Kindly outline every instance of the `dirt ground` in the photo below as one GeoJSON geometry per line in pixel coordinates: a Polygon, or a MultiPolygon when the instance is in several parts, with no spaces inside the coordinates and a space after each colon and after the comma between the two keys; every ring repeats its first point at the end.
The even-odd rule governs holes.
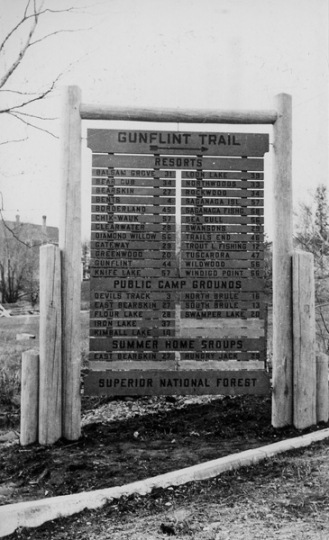
{"type": "MultiPolygon", "coordinates": [[[[98,400],[91,398],[83,400],[82,438],[74,443],[61,440],[51,448],[34,445],[22,448],[16,440],[0,443],[0,504],[5,504],[122,485],[283,439],[298,436],[301,432],[293,428],[277,430],[271,427],[270,415],[271,401],[269,397],[244,396],[238,397],[179,397],[133,398],[98,400]]],[[[329,496],[326,491],[329,480],[329,443],[324,442],[306,450],[267,461],[259,465],[224,474],[213,480],[162,490],[155,490],[145,497],[135,496],[114,501],[98,511],[86,511],[78,515],[48,523],[35,530],[19,530],[9,538],[52,539],[125,539],[136,540],[174,536],[181,539],[190,538],[221,540],[247,538],[327,539],[329,535],[329,496]]],[[[328,427],[327,423],[314,428],[328,427]]]]}

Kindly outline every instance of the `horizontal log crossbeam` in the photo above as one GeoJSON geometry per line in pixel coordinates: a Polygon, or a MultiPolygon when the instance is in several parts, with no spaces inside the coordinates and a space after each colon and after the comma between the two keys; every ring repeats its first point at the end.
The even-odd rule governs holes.
{"type": "Polygon", "coordinates": [[[80,106],[80,115],[82,120],[113,120],[136,121],[163,122],[185,123],[218,124],[275,124],[278,115],[276,110],[224,110],[202,109],[175,109],[165,108],[161,109],[153,108],[113,107],[106,105],[82,104],[80,106]]]}

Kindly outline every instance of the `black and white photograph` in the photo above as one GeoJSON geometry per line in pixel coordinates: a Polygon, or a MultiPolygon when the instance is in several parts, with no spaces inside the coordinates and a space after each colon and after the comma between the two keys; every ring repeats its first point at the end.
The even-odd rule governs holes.
{"type": "Polygon", "coordinates": [[[0,0],[0,538],[11,540],[158,540],[170,537],[185,540],[328,540],[329,534],[329,393],[328,389],[329,321],[329,2],[325,0],[0,0]]]}

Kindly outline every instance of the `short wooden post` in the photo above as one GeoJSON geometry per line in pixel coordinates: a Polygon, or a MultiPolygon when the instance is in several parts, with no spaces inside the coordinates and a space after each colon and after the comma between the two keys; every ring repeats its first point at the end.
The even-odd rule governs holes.
{"type": "Polygon", "coordinates": [[[43,445],[50,445],[57,441],[62,435],[62,373],[61,328],[61,281],[60,252],[58,246],[52,245],[45,245],[40,248],[40,372],[39,395],[39,443],[43,445]]]}
{"type": "Polygon", "coordinates": [[[329,408],[328,399],[329,401],[328,388],[328,356],[323,353],[318,353],[316,357],[316,422],[327,422],[329,417],[328,406],[329,408]]]}
{"type": "Polygon", "coordinates": [[[293,256],[293,349],[294,357],[293,362],[294,394],[293,405],[294,409],[293,421],[296,428],[303,429],[316,424],[316,389],[315,338],[315,300],[314,277],[314,268],[313,255],[309,253],[296,251],[293,256]]]}
{"type": "Polygon", "coordinates": [[[64,89],[63,98],[62,145],[62,178],[61,217],[59,235],[59,245],[62,256],[62,333],[63,383],[63,436],[69,440],[77,440],[81,434],[80,366],[81,362],[80,343],[80,313],[81,291],[81,124],[80,111],[81,93],[79,87],[71,86],[64,89]]]}
{"type": "Polygon", "coordinates": [[[34,350],[30,350],[22,353],[21,382],[21,405],[20,428],[20,444],[23,446],[37,442],[38,438],[38,410],[39,388],[39,352],[34,350]]]}
{"type": "Polygon", "coordinates": [[[278,117],[274,125],[274,213],[273,264],[273,388],[272,411],[272,425],[277,428],[292,424],[293,416],[292,407],[293,401],[292,374],[293,370],[292,363],[293,359],[292,342],[292,300],[291,261],[293,250],[293,238],[292,175],[292,104],[291,95],[281,94],[276,97],[276,108],[278,117]]]}

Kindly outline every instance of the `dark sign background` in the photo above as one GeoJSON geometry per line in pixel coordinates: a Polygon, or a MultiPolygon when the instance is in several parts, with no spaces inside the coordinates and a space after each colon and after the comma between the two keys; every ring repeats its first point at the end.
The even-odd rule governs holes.
{"type": "Polygon", "coordinates": [[[268,390],[268,381],[261,371],[253,371],[253,378],[245,372],[222,373],[217,369],[226,358],[244,367],[245,363],[255,361],[262,367],[265,355],[263,324],[259,324],[257,336],[247,329],[264,318],[263,272],[264,262],[264,191],[263,156],[268,150],[268,135],[261,134],[173,132],[159,131],[88,130],[88,145],[92,150],[92,195],[90,359],[91,369],[102,366],[107,370],[120,367],[120,358],[124,358],[121,369],[131,371],[93,371],[86,379],[86,392],[95,394],[224,393],[256,393],[268,390]],[[148,359],[159,363],[160,374],[155,370],[145,371],[148,359]],[[175,386],[172,372],[168,371],[173,365],[180,377],[175,386]],[[142,371],[132,372],[138,368],[140,358],[144,359],[142,371]],[[130,382],[145,379],[148,385],[130,382]],[[224,385],[217,383],[220,379],[232,381],[224,385]]]}

